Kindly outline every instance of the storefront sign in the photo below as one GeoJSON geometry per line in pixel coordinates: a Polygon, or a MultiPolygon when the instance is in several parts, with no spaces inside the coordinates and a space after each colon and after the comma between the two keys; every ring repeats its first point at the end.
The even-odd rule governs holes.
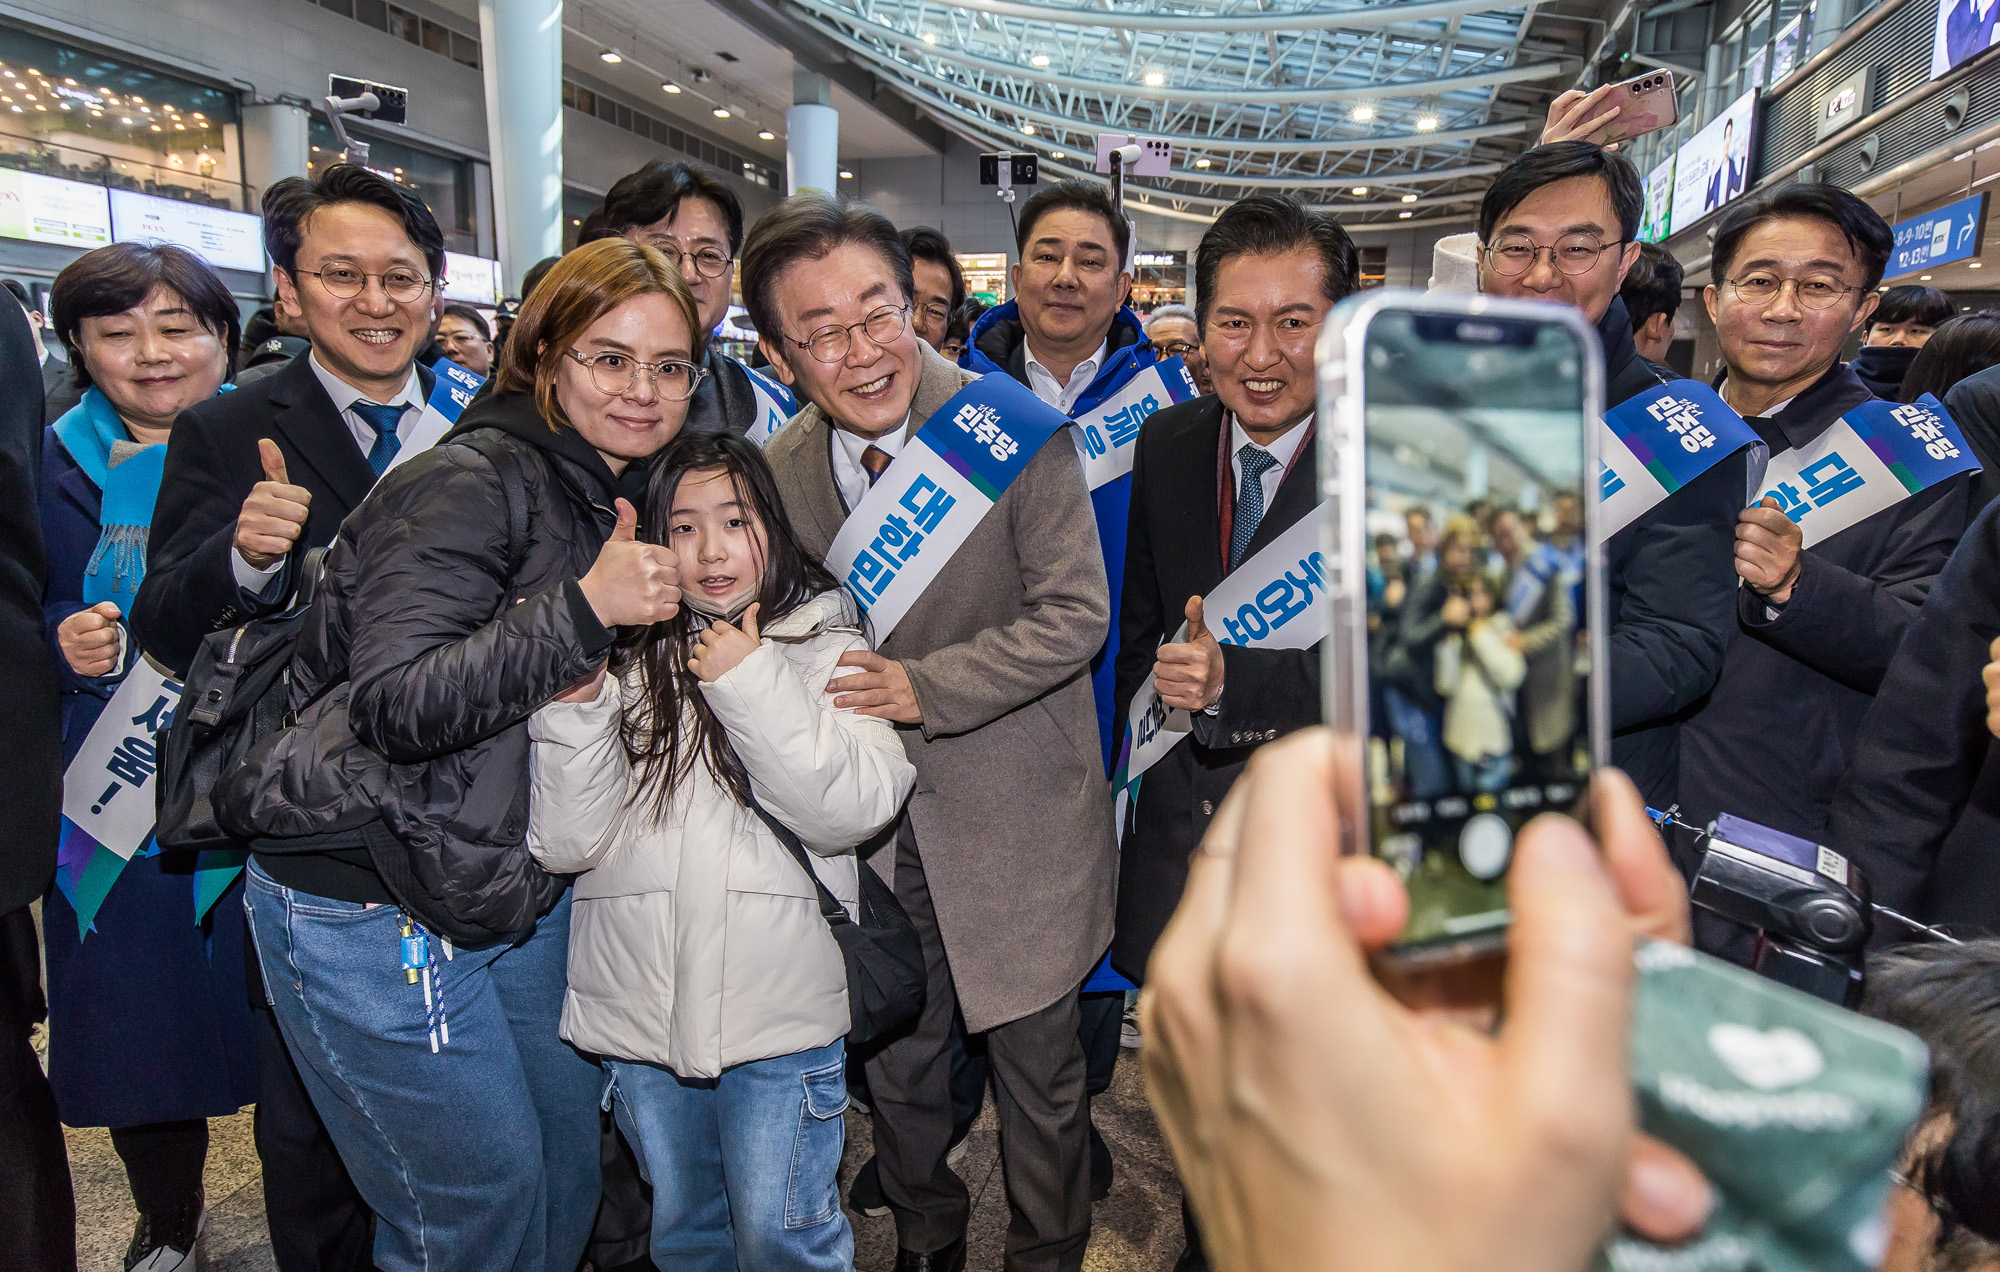
{"type": "Polygon", "coordinates": [[[1857,71],[1822,95],[1818,105],[1815,130],[1815,140],[1823,140],[1851,124],[1866,114],[1874,95],[1877,72],[1872,66],[1857,71]]]}

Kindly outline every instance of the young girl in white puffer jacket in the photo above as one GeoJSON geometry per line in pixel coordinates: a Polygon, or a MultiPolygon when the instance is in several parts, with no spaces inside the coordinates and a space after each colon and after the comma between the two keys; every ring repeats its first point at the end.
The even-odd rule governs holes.
{"type": "Polygon", "coordinates": [[[763,456],[741,437],[685,434],[660,453],[647,493],[647,536],[676,549],[683,612],[624,644],[611,669],[545,707],[532,719],[534,785],[529,846],[547,870],[582,873],[576,882],[562,1037],[604,1059],[616,1115],[654,1187],[652,1258],[661,1267],[734,1271],[851,1269],[853,1244],[835,1184],[844,1141],[844,1041],[850,1020],[843,960],[803,868],[751,807],[752,798],[808,845],[818,879],[853,912],[860,896],[856,848],[892,823],[914,784],[914,772],[889,722],[835,707],[826,687],[842,654],[868,648],[851,598],[796,543],[763,456]]]}

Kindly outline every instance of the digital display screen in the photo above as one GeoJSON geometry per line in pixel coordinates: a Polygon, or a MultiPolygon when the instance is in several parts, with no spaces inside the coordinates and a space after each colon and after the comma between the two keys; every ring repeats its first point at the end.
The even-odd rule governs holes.
{"type": "Polygon", "coordinates": [[[1754,88],[1736,99],[1729,107],[1678,149],[1675,161],[1671,222],[1673,229],[1685,229],[1700,217],[1717,209],[1744,192],[1752,182],[1751,165],[1757,120],[1758,91],[1754,88]]]}
{"type": "Polygon", "coordinates": [[[13,169],[0,169],[0,236],[28,241],[87,249],[103,246],[112,241],[111,220],[106,189],[98,185],[71,181],[13,169]]]}
{"type": "Polygon", "coordinates": [[[168,243],[184,247],[215,267],[261,274],[265,261],[261,235],[261,216],[120,189],[110,192],[112,236],[119,242],[168,243]]]}
{"type": "Polygon", "coordinates": [[[491,307],[496,304],[499,294],[499,267],[497,262],[473,255],[447,251],[443,295],[446,300],[491,307]]]}

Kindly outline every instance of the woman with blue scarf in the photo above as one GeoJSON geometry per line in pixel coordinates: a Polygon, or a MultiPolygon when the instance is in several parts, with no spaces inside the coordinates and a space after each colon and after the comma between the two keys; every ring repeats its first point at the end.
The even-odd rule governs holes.
{"type": "MultiPolygon", "coordinates": [[[[210,1116],[230,1115],[256,1098],[254,1037],[245,989],[243,905],[230,866],[142,845],[128,860],[64,819],[56,879],[43,904],[50,1026],[49,1075],[65,1125],[106,1127],[126,1169],[140,1217],[124,1265],[128,1272],[192,1271],[210,1116]]],[[[123,622],[145,572],[148,536],[170,430],[182,411],[215,395],[232,370],[239,337],[238,307],[210,266],[182,248],[123,243],[88,252],[61,271],[50,294],[51,313],[83,397],[46,431],[40,482],[40,515],[49,560],[44,613],[62,684],[64,761],[74,759],[139,654],[123,622]]]]}

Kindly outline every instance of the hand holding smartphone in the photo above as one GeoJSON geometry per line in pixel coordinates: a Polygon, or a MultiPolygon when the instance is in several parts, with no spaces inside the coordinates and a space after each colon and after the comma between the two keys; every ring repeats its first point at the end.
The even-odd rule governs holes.
{"type": "Polygon", "coordinates": [[[1666,127],[1678,122],[1678,99],[1672,72],[1655,70],[1589,91],[1570,90],[1558,96],[1551,105],[1539,145],[1568,140],[1585,140],[1615,151],[1620,143],[1666,127]]]}

